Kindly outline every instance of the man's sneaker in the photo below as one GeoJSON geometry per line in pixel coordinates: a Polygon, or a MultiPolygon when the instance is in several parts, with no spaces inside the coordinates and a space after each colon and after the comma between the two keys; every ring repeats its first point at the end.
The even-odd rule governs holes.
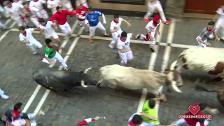
{"type": "Polygon", "coordinates": [[[3,93],[0,97],[3,99],[7,100],[8,98],[9,100],[9,96],[8,96],[4,94],[3,93]]]}
{"type": "Polygon", "coordinates": [[[109,46],[109,48],[113,49],[114,48],[114,44],[112,43],[111,43],[107,46],[109,46]]]}
{"type": "Polygon", "coordinates": [[[38,52],[32,52],[33,56],[34,55],[38,54],[38,52]]]}
{"type": "Polygon", "coordinates": [[[140,39],[140,34],[137,34],[135,37],[136,41],[138,39],[140,39]]]}
{"type": "Polygon", "coordinates": [[[67,68],[69,67],[63,69],[66,71],[71,71],[71,68],[67,68]]]}
{"type": "Polygon", "coordinates": [[[108,34],[104,34],[104,37],[109,37],[109,35],[108,34]]]}

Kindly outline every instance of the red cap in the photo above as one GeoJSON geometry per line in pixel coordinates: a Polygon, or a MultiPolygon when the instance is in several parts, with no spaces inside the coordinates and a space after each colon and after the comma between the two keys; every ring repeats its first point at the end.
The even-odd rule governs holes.
{"type": "Polygon", "coordinates": [[[155,25],[159,23],[160,20],[160,16],[159,15],[155,15],[153,18],[153,22],[155,25]]]}

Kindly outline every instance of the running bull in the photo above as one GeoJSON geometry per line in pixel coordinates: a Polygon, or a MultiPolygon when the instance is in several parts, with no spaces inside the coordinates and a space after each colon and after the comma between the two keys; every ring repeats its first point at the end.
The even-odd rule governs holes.
{"type": "Polygon", "coordinates": [[[48,89],[55,91],[66,91],[73,88],[74,87],[81,86],[86,88],[88,84],[89,85],[96,85],[96,82],[98,81],[91,80],[89,76],[87,74],[88,70],[92,69],[91,68],[87,68],[85,71],[75,72],[66,71],[62,71],[51,69],[42,69],[38,70],[33,73],[33,79],[39,84],[48,89]]]}
{"type": "Polygon", "coordinates": [[[101,67],[100,70],[101,75],[101,79],[98,83],[98,87],[103,85],[107,87],[114,88],[125,88],[131,90],[136,90],[145,88],[151,93],[155,95],[161,95],[163,87],[166,86],[171,85],[173,89],[177,92],[181,93],[182,92],[177,86],[177,84],[181,83],[182,84],[183,83],[180,75],[175,71],[171,71],[167,70],[166,73],[160,73],[153,71],[149,70],[137,69],[130,67],[126,67],[118,65],[106,65],[108,66],[101,67]]]}
{"type": "Polygon", "coordinates": [[[200,48],[196,47],[198,48],[190,48],[185,50],[179,55],[178,59],[171,64],[171,70],[178,69],[176,70],[181,70],[181,68],[188,70],[195,71],[205,72],[216,77],[216,79],[221,80],[224,78],[224,49],[218,48],[200,48]]]}

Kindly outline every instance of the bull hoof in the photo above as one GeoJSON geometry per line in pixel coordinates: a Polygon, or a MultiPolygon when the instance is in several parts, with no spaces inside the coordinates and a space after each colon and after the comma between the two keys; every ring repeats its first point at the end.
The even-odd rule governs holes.
{"type": "Polygon", "coordinates": [[[102,88],[101,85],[102,84],[97,83],[99,84],[96,84],[97,89],[98,88],[102,88]]]}
{"type": "Polygon", "coordinates": [[[186,64],[185,63],[182,67],[185,69],[188,69],[188,65],[186,64]]]}

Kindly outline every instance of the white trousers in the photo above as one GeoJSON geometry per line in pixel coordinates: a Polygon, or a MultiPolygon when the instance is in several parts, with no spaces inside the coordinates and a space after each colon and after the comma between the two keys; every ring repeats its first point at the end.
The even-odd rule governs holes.
{"type": "Polygon", "coordinates": [[[65,7],[67,10],[72,11],[73,9],[73,8],[70,1],[68,0],[61,0],[61,1],[63,4],[62,3],[63,7],[65,7]]]}
{"type": "Polygon", "coordinates": [[[16,22],[19,27],[23,26],[24,22],[22,20],[20,16],[15,16],[17,17],[11,17],[11,19],[12,19],[16,22]]]}
{"type": "MultiPolygon", "coordinates": [[[[148,10],[144,17],[144,18],[148,18],[152,16],[154,14],[152,13],[156,13],[150,10],[148,10]]],[[[162,21],[165,22],[166,20],[165,14],[164,13],[162,9],[159,13],[162,21]]]]}
{"type": "Polygon", "coordinates": [[[41,9],[43,10],[38,10],[40,11],[36,13],[37,17],[39,18],[48,19],[49,17],[46,11],[47,10],[41,9]]]}
{"type": "Polygon", "coordinates": [[[31,50],[33,53],[37,53],[38,51],[38,49],[42,48],[42,44],[38,41],[33,41],[28,44],[27,45],[31,50]]]}
{"type": "Polygon", "coordinates": [[[134,58],[133,55],[132,51],[130,51],[123,53],[119,52],[119,54],[121,61],[120,63],[124,65],[125,65],[129,62],[127,61],[130,61],[134,58]]]}
{"type": "Polygon", "coordinates": [[[87,32],[89,29],[88,21],[86,19],[82,21],[80,20],[78,20],[78,22],[80,26],[80,27],[84,27],[87,32]]]}
{"type": "MultiPolygon", "coordinates": [[[[157,50],[158,45],[157,47],[156,42],[156,41],[154,36],[156,36],[154,34],[156,33],[153,33],[152,36],[153,34],[152,38],[153,37],[151,41],[147,41],[145,42],[150,42],[150,49],[151,47],[154,51],[157,50]]],[[[146,35],[142,34],[140,34],[140,38],[141,40],[145,40],[146,39],[146,35]]]]}
{"type": "Polygon", "coordinates": [[[109,43],[109,47],[113,49],[114,47],[115,49],[116,45],[118,39],[122,32],[122,30],[119,30],[119,31],[112,33],[112,40],[110,44],[109,43]]]}
{"type": "Polygon", "coordinates": [[[30,19],[33,24],[38,28],[40,27],[40,22],[39,22],[37,17],[31,17],[30,19]]]}
{"type": "Polygon", "coordinates": [[[66,36],[72,33],[72,31],[70,26],[67,21],[65,24],[61,25],[59,25],[59,27],[66,36]]]}
{"type": "Polygon", "coordinates": [[[51,39],[51,38],[55,39],[59,39],[59,37],[57,33],[55,32],[47,33],[45,32],[44,34],[46,39],[51,39]]]}
{"type": "Polygon", "coordinates": [[[52,61],[50,60],[54,61],[58,61],[63,68],[66,69],[68,68],[67,63],[66,65],[65,61],[61,55],[57,52],[56,52],[55,56],[52,58],[48,60],[52,61]]]}
{"type": "Polygon", "coordinates": [[[197,46],[200,47],[206,48],[208,45],[208,44],[207,40],[206,40],[202,42],[201,37],[199,35],[196,39],[199,45],[197,46]]]}
{"type": "Polygon", "coordinates": [[[88,34],[92,37],[95,36],[95,32],[98,27],[104,34],[106,34],[106,30],[104,26],[103,26],[101,22],[97,22],[99,23],[95,26],[90,26],[89,28],[90,34],[88,34]]]}

